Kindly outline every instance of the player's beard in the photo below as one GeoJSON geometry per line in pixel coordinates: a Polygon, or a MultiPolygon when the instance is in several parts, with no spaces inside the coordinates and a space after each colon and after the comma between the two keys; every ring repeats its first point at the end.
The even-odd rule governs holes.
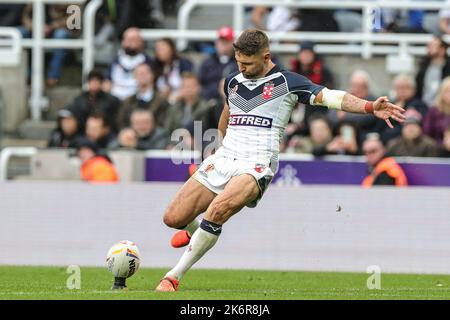
{"type": "Polygon", "coordinates": [[[249,79],[254,79],[257,77],[253,74],[251,74],[243,73],[244,78],[249,79]]]}
{"type": "Polygon", "coordinates": [[[264,65],[262,65],[258,70],[252,73],[242,73],[244,77],[244,78],[249,79],[257,79],[263,77],[264,75],[262,74],[264,69],[264,65]]]}

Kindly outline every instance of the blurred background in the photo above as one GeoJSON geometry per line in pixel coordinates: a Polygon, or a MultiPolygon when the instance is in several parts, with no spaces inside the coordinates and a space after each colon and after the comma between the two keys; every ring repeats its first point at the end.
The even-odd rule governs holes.
{"type": "MultiPolygon", "coordinates": [[[[450,177],[439,172],[418,176],[423,164],[446,162],[450,148],[450,81],[445,81],[450,74],[447,46],[450,12],[450,3],[443,1],[399,1],[394,4],[381,1],[266,1],[257,7],[250,1],[99,1],[5,1],[0,4],[1,47],[0,72],[1,147],[33,147],[38,148],[10,148],[3,152],[0,179],[80,179],[80,164],[76,153],[65,150],[78,147],[80,140],[90,140],[96,152],[111,156],[120,181],[183,181],[195,168],[183,165],[170,176],[160,175],[152,163],[152,150],[169,150],[178,144],[170,139],[174,129],[184,129],[184,150],[199,150],[197,164],[205,155],[201,152],[207,142],[197,143],[188,137],[194,134],[194,121],[202,121],[201,132],[216,127],[223,103],[221,80],[237,69],[233,54],[232,42],[244,28],[254,27],[269,31],[274,61],[287,69],[304,75],[316,83],[349,91],[360,98],[373,99],[383,94],[408,110],[409,124],[389,130],[384,123],[367,116],[349,115],[319,107],[300,105],[294,110],[280,148],[293,161],[281,166],[280,176],[284,173],[296,183],[341,183],[360,184],[367,173],[363,145],[368,136],[379,140],[387,153],[396,157],[415,157],[401,160],[411,185],[450,185],[450,177]],[[313,165],[316,158],[328,159],[345,172],[345,177],[302,177],[302,166],[313,165]],[[135,70],[142,62],[149,66],[140,70],[135,70]]],[[[158,152],[158,159],[170,153],[158,152]]]]}
{"type": "MultiPolygon", "coordinates": [[[[224,100],[223,79],[237,69],[232,44],[242,30],[253,27],[268,31],[274,62],[319,84],[347,91],[362,99],[373,100],[382,94],[406,109],[407,120],[393,129],[369,115],[356,115],[300,104],[294,110],[281,143],[280,167],[265,201],[261,202],[262,223],[278,225],[280,218],[270,218],[269,212],[282,211],[291,222],[301,218],[295,212],[320,219],[309,228],[318,231],[329,218],[327,214],[351,208],[348,219],[323,232],[331,234],[340,228],[347,234],[352,215],[364,211],[368,195],[374,199],[366,220],[359,215],[357,224],[380,223],[376,232],[392,231],[384,240],[386,245],[377,246],[379,233],[356,234],[334,242],[338,251],[346,250],[357,260],[361,252],[352,247],[357,239],[375,249],[376,257],[390,257],[393,271],[445,272],[449,259],[440,255],[450,244],[447,233],[450,192],[450,62],[448,46],[450,39],[450,1],[435,1],[267,0],[184,0],[90,0],[86,1],[22,0],[0,0],[0,213],[5,215],[1,238],[7,239],[24,228],[23,247],[30,251],[13,253],[0,263],[66,263],[65,259],[40,261],[38,256],[29,260],[33,246],[33,222],[35,213],[55,222],[42,240],[47,248],[58,248],[57,240],[70,234],[64,232],[52,238],[52,229],[67,230],[71,228],[61,216],[61,210],[79,213],[100,225],[107,217],[94,215],[101,211],[115,221],[125,213],[144,217],[148,210],[141,201],[149,191],[152,195],[144,204],[153,207],[155,224],[171,196],[209,153],[206,131],[217,127],[224,100]],[[296,205],[295,194],[315,194],[332,195],[325,207],[317,208],[321,200],[296,205]],[[139,189],[126,200],[119,195],[129,187],[139,189]],[[427,265],[418,255],[435,254],[427,265]],[[406,247],[410,250],[403,260],[395,258],[406,247]],[[406,223],[400,232],[386,227],[406,223]],[[437,240],[443,246],[438,253],[432,249],[437,240]],[[397,251],[390,251],[389,244],[398,240],[397,251]],[[157,194],[170,187],[163,198],[157,194]],[[95,188],[91,183],[109,183],[95,188]],[[109,202],[105,208],[98,199],[109,202]],[[378,185],[391,187],[366,189],[378,185]],[[428,218],[431,213],[439,218],[428,218]]],[[[305,240],[304,235],[294,233],[289,236],[304,241],[309,256],[320,254],[305,265],[288,264],[290,268],[349,269],[353,260],[331,258],[316,248],[327,248],[328,244],[305,240]],[[344,261],[350,261],[347,266],[339,267],[344,261]]],[[[115,226],[118,234],[102,237],[100,248],[116,242],[124,230],[115,226]]],[[[154,246],[144,228],[138,235],[147,246],[154,246]]],[[[274,267],[269,261],[254,259],[256,266],[274,267]]],[[[164,252],[163,237],[152,236],[164,252]]],[[[173,256],[169,256],[155,265],[166,265],[173,256]]],[[[230,239],[225,245],[231,249],[237,244],[230,239]]],[[[154,230],[164,230],[162,224],[153,225],[154,230]]],[[[86,237],[84,241],[96,242],[98,238],[86,237]]],[[[153,231],[159,235],[167,231],[153,231]]]]}

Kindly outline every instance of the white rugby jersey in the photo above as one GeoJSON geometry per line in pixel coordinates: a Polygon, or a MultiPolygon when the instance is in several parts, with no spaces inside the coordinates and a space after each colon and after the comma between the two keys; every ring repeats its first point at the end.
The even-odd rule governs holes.
{"type": "Polygon", "coordinates": [[[296,73],[283,70],[276,66],[264,77],[259,79],[247,79],[240,73],[231,74],[225,81],[224,90],[230,110],[230,116],[226,134],[221,147],[217,150],[216,154],[252,162],[271,167],[274,174],[278,168],[278,158],[280,141],[290,118],[291,112],[298,103],[312,104],[316,96],[324,87],[313,83],[305,77],[296,73]]]}

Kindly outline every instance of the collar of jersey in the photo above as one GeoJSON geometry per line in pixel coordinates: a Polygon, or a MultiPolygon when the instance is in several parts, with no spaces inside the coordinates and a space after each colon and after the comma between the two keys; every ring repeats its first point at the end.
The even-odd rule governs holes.
{"type": "Polygon", "coordinates": [[[273,74],[277,72],[280,72],[281,70],[281,69],[278,65],[274,65],[274,66],[264,77],[264,78],[273,74]]]}

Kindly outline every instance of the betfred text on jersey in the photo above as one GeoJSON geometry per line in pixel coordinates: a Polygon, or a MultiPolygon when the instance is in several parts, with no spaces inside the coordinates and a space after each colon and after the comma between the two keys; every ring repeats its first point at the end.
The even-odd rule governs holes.
{"type": "Polygon", "coordinates": [[[257,116],[251,115],[231,115],[229,119],[229,125],[232,126],[252,126],[266,128],[271,128],[272,126],[272,119],[264,117],[257,116]]]}

